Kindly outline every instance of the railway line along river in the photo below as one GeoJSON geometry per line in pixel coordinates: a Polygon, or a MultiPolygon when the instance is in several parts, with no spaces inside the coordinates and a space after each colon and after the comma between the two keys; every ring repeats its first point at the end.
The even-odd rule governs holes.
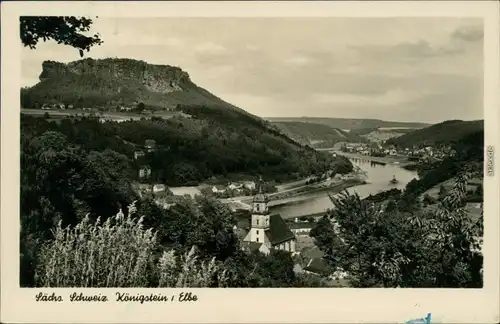
{"type": "MultiPolygon", "coordinates": [[[[355,165],[366,171],[367,179],[368,183],[351,187],[347,191],[351,193],[357,192],[362,199],[371,194],[375,194],[387,190],[394,188],[402,189],[413,179],[418,177],[416,172],[406,170],[398,165],[390,164],[385,164],[373,161],[368,158],[359,158],[349,157],[349,160],[355,165]],[[394,176],[399,182],[395,184],[390,183],[394,176]]],[[[271,213],[280,213],[283,218],[291,218],[306,215],[321,213],[333,206],[328,196],[328,191],[324,191],[306,194],[307,198],[301,196],[299,200],[282,205],[274,206],[270,206],[271,213]]]]}

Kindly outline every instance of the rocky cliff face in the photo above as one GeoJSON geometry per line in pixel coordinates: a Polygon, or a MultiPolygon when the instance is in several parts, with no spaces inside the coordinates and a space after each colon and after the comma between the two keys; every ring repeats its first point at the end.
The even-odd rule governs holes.
{"type": "Polygon", "coordinates": [[[137,107],[139,103],[143,103],[150,110],[172,110],[179,106],[205,106],[235,109],[240,109],[224,101],[192,82],[187,72],[177,67],[166,65],[153,65],[139,60],[110,58],[95,60],[90,58],[65,64],[53,61],[45,61],[42,65],[42,71],[39,77],[41,82],[21,92],[21,104],[27,108],[36,108],[48,103],[60,103],[80,108],[85,107],[113,110],[119,107],[137,107]]]}
{"type": "Polygon", "coordinates": [[[39,78],[42,81],[52,78],[56,78],[70,74],[92,76],[103,78],[110,78],[115,80],[126,79],[141,82],[148,91],[160,93],[168,93],[176,91],[181,91],[191,83],[188,73],[185,72],[179,68],[167,65],[154,65],[141,61],[126,59],[106,59],[96,60],[88,58],[66,64],[53,61],[45,61],[42,65],[42,72],[39,78]]]}

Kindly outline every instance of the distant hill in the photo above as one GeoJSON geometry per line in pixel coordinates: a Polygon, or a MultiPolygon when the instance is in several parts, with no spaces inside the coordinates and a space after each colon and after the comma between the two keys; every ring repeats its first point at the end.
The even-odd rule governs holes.
{"type": "Polygon", "coordinates": [[[337,128],[333,128],[329,126],[322,124],[303,122],[271,122],[286,135],[302,144],[311,146],[317,148],[327,148],[332,147],[339,142],[367,142],[367,139],[357,135],[337,128]]]}
{"type": "Polygon", "coordinates": [[[484,131],[484,121],[482,120],[467,121],[457,120],[451,120],[420,129],[409,132],[399,137],[396,137],[388,140],[387,143],[395,145],[399,147],[409,147],[427,145],[451,144],[456,143],[460,140],[476,133],[484,131]]]}
{"type": "Polygon", "coordinates": [[[404,134],[411,131],[415,130],[417,128],[406,128],[391,127],[387,128],[383,127],[379,128],[376,127],[372,128],[364,128],[354,129],[349,132],[352,134],[354,134],[362,136],[367,136],[372,133],[375,132],[392,133],[398,134],[399,137],[401,135],[399,134],[404,134]]]}
{"type": "Polygon", "coordinates": [[[70,104],[80,107],[99,108],[112,111],[117,105],[132,106],[142,103],[148,108],[160,110],[174,107],[190,116],[162,119],[154,116],[145,120],[100,123],[98,118],[66,118],[59,123],[23,115],[21,130],[24,137],[35,138],[47,131],[56,131],[66,136],[70,142],[89,150],[101,151],[110,149],[122,154],[133,160],[134,151],[144,146],[145,141],[151,139],[156,141],[157,151],[147,155],[141,163],[150,165],[152,170],[152,180],[174,186],[196,184],[212,178],[254,177],[261,175],[267,180],[286,181],[332,169],[341,173],[352,171],[352,164],[346,159],[329,155],[297,143],[266,121],[226,102],[194,84],[187,73],[176,67],[153,65],[140,61],[125,59],[110,59],[98,60],[86,59],[70,63],[44,62],[40,78],[41,82],[30,88],[21,90],[22,105],[26,108],[35,108],[50,102],[70,104]]]}
{"type": "Polygon", "coordinates": [[[386,141],[392,138],[401,136],[416,129],[412,128],[369,128],[367,129],[360,129],[351,131],[350,133],[359,135],[364,138],[372,142],[377,142],[377,143],[386,141]]]}
{"type": "Polygon", "coordinates": [[[265,119],[271,122],[303,122],[327,125],[331,127],[344,130],[371,129],[376,129],[383,127],[420,128],[430,126],[430,124],[414,122],[401,122],[387,121],[375,119],[365,119],[343,118],[310,117],[271,117],[265,119]]]}

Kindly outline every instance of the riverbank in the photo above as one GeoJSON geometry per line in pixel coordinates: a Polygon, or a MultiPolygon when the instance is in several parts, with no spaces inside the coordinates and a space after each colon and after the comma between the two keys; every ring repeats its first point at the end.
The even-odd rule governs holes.
{"type": "MultiPolygon", "coordinates": [[[[371,163],[368,159],[362,158],[350,158],[356,170],[359,168],[363,170],[356,172],[359,174],[364,173],[363,178],[367,180],[365,184],[349,186],[346,190],[352,194],[356,193],[362,199],[372,195],[392,189],[404,189],[407,183],[418,177],[417,173],[406,170],[399,164],[386,163],[382,165],[381,163],[371,163]],[[394,176],[400,181],[396,185],[389,182],[394,176]]],[[[286,201],[289,204],[280,204],[271,208],[271,212],[279,214],[284,218],[290,218],[306,216],[320,216],[328,209],[333,207],[332,203],[326,192],[321,192],[314,194],[307,194],[297,199],[292,198],[286,201]]],[[[341,190],[333,190],[333,195],[337,195],[341,190]]]]}
{"type": "Polygon", "coordinates": [[[292,194],[286,195],[279,195],[272,197],[275,199],[270,198],[269,207],[276,207],[284,205],[288,205],[300,202],[309,199],[311,195],[322,192],[327,192],[333,194],[337,194],[346,189],[366,183],[364,180],[359,177],[356,178],[344,180],[338,183],[327,185],[329,186],[324,185],[312,188],[308,188],[305,190],[296,192],[292,194]]]}
{"type": "MultiPolygon", "coordinates": [[[[298,204],[309,199],[313,196],[323,192],[331,194],[337,194],[346,189],[364,184],[366,182],[361,178],[360,177],[340,181],[334,184],[318,186],[312,188],[310,187],[305,190],[298,192],[294,191],[293,193],[280,193],[274,194],[274,197],[269,197],[270,199],[268,206],[271,208],[279,208],[285,206],[293,206],[294,204],[298,204]]],[[[221,200],[222,201],[235,209],[245,209],[250,210],[253,197],[249,197],[246,199],[237,200],[232,198],[221,200]]],[[[283,218],[294,218],[292,216],[282,215],[283,218]]],[[[321,212],[314,216],[319,216],[319,214],[324,213],[324,211],[321,212]]]]}
{"type": "Polygon", "coordinates": [[[397,165],[401,167],[405,167],[416,164],[415,162],[411,161],[410,162],[406,156],[390,156],[378,157],[372,156],[353,153],[349,153],[340,151],[332,151],[335,153],[344,156],[348,158],[355,159],[367,160],[379,163],[389,164],[393,164],[397,165]]]}

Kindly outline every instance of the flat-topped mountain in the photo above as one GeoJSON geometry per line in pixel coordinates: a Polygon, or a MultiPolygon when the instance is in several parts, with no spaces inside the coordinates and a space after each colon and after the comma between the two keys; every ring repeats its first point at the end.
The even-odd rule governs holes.
{"type": "Polygon", "coordinates": [[[42,71],[39,77],[40,82],[32,87],[22,90],[21,103],[24,108],[38,108],[44,104],[57,103],[72,105],[76,108],[90,107],[111,110],[124,106],[133,108],[142,102],[148,109],[157,110],[174,109],[179,105],[208,105],[234,109],[238,108],[224,101],[192,82],[188,73],[177,67],[166,65],[156,65],[137,60],[109,58],[97,60],[89,58],[68,63],[63,63],[52,61],[45,61],[42,65],[42,71]]]}

